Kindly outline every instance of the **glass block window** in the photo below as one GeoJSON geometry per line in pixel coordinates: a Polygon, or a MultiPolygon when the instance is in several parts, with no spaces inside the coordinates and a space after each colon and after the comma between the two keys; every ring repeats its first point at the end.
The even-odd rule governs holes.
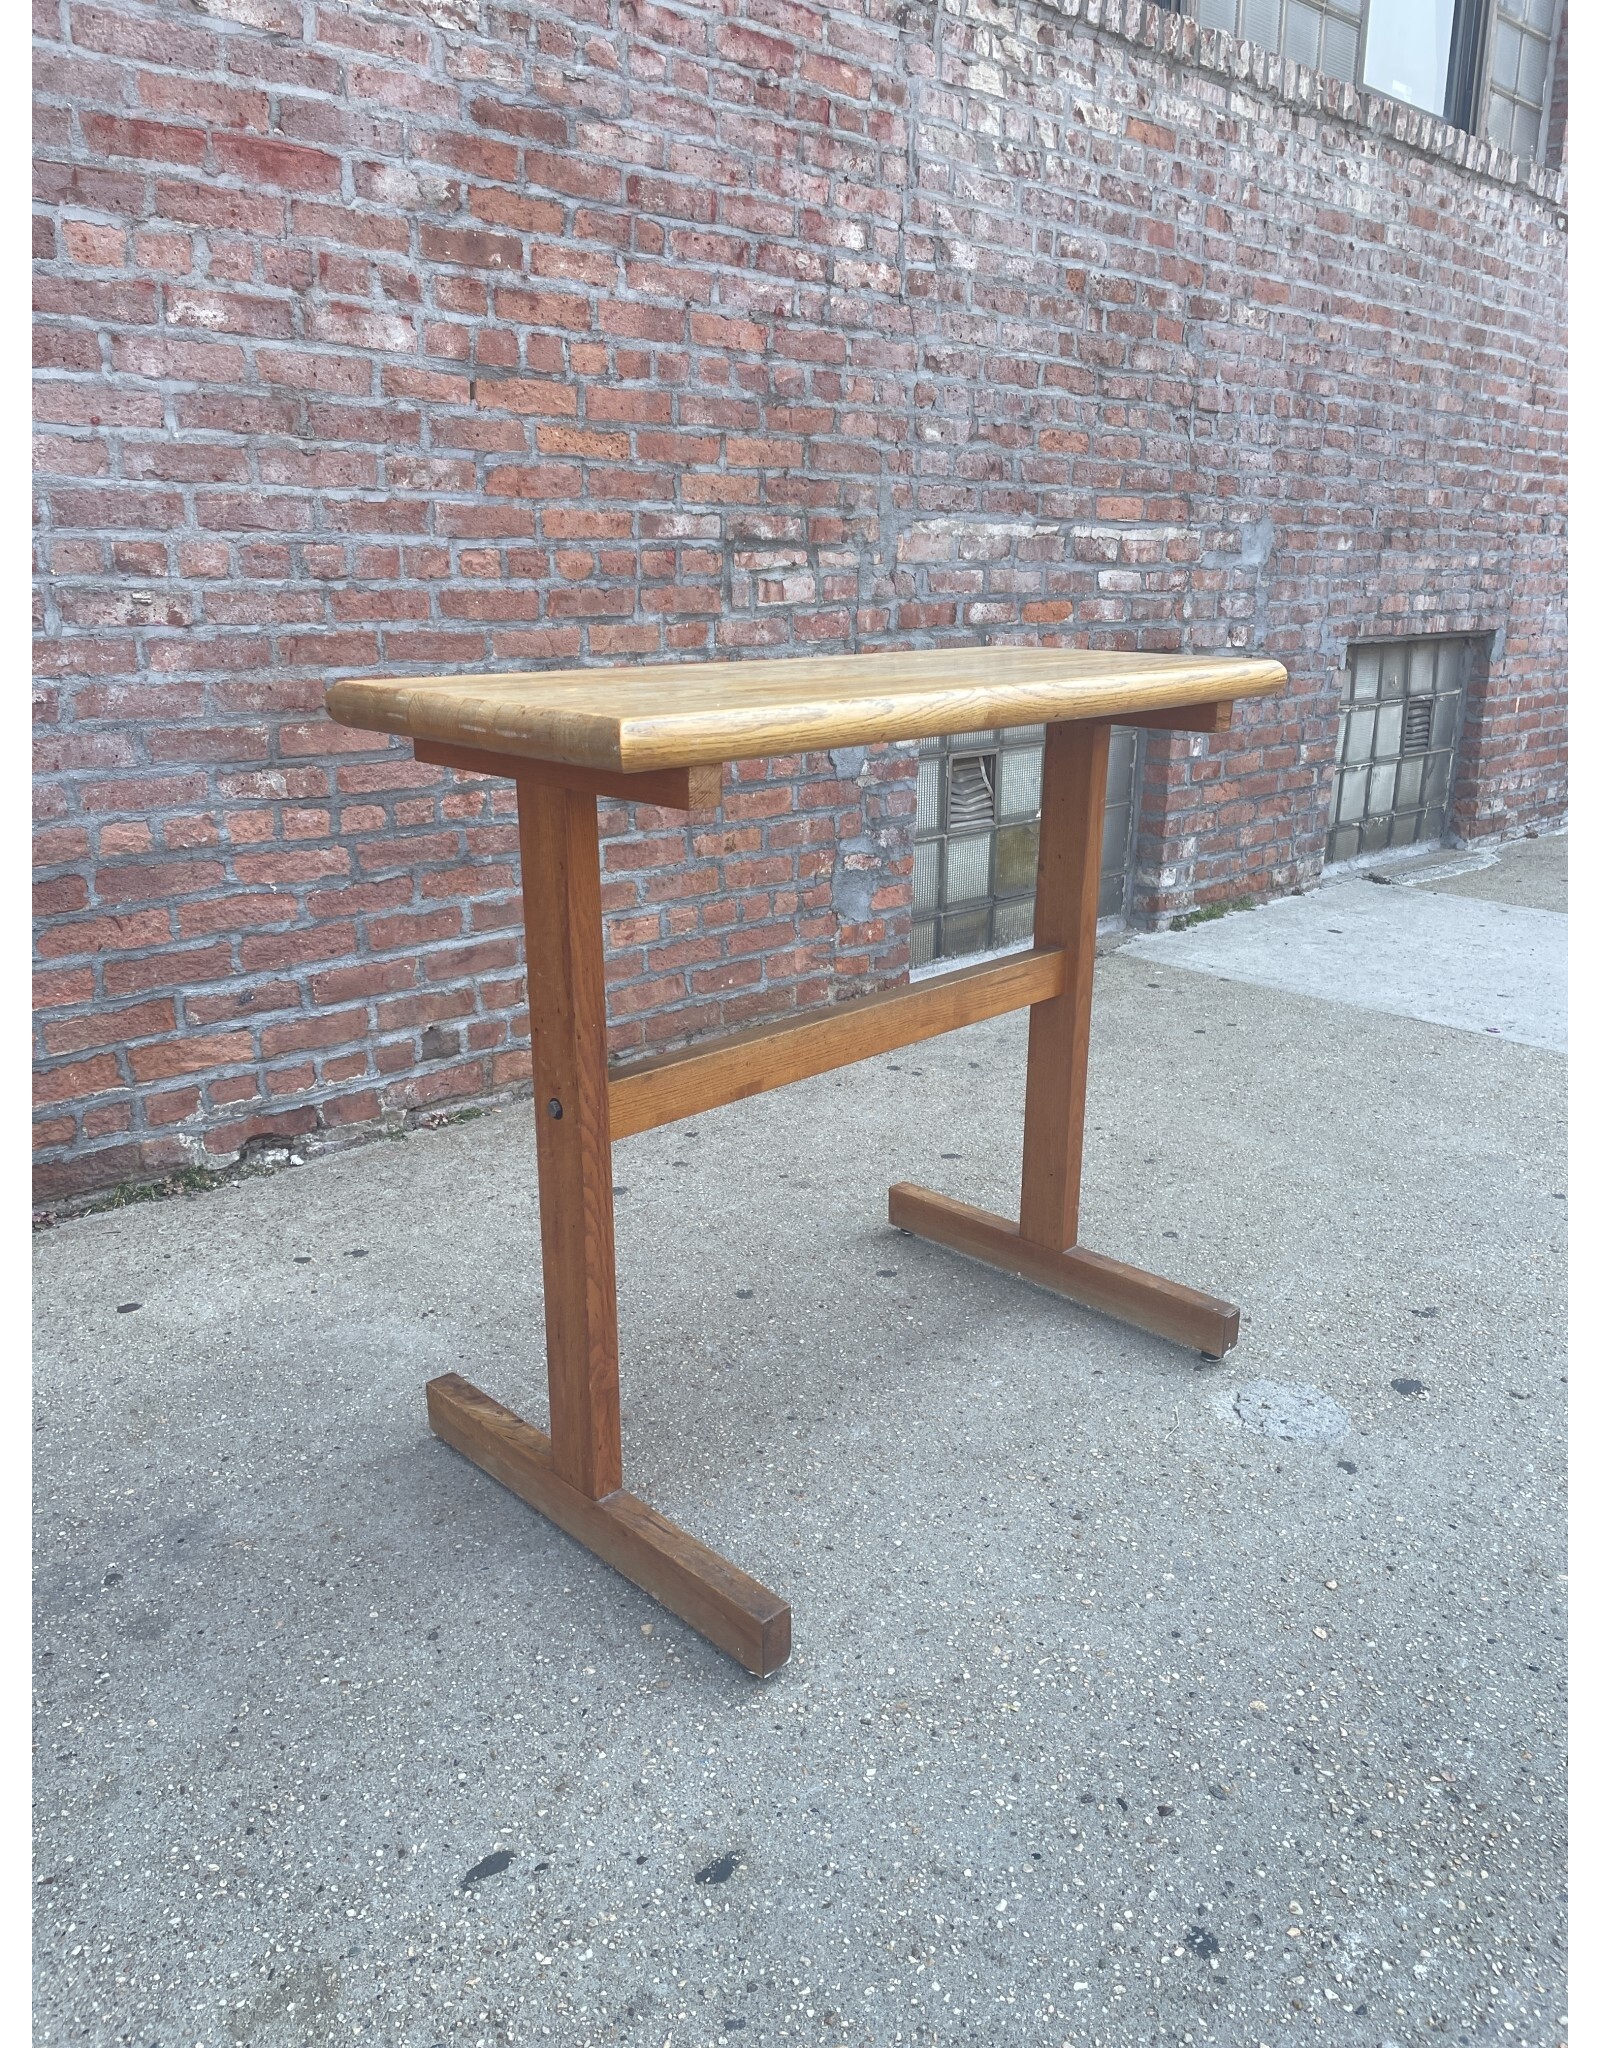
{"type": "Polygon", "coordinates": [[[1329,861],[1442,839],[1447,822],[1462,720],[1467,641],[1431,638],[1352,647],[1343,681],[1336,774],[1326,854],[1329,861]]]}
{"type": "MultiPolygon", "coordinates": [[[[1031,937],[1037,860],[1044,728],[1038,726],[926,739],[921,744],[913,882],[912,966],[1022,944],[1031,937]]],[[[1129,728],[1113,728],[1103,851],[1100,916],[1116,916],[1124,911],[1130,866],[1138,734],[1129,728]]]]}
{"type": "Polygon", "coordinates": [[[1552,41],[1555,29],[1557,0],[1497,0],[1489,34],[1483,130],[1490,141],[1529,160],[1537,156],[1542,124],[1552,41]]]}
{"type": "Polygon", "coordinates": [[[1266,50],[1280,52],[1295,61],[1350,83],[1354,83],[1361,32],[1362,0],[1192,0],[1188,9],[1202,26],[1221,29],[1266,50]]]}

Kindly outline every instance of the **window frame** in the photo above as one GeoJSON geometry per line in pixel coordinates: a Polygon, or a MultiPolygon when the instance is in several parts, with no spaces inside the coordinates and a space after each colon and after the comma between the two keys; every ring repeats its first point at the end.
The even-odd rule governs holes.
{"type": "MultiPolygon", "coordinates": [[[[1479,45],[1476,58],[1476,87],[1473,100],[1471,133],[1488,141],[1487,124],[1492,78],[1493,43],[1500,16],[1499,0],[1457,0],[1458,17],[1462,7],[1477,5],[1480,15],[1479,45]]],[[[1558,46],[1567,13],[1566,0],[1555,0],[1548,35],[1538,130],[1531,162],[1542,165],[1546,161],[1558,46]]]]}

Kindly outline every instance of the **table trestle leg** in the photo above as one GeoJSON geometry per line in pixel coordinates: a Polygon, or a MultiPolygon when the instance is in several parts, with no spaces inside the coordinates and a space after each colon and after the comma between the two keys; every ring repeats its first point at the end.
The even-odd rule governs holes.
{"type": "Polygon", "coordinates": [[[427,1383],[429,1424],[438,1436],[604,1561],[658,1600],[716,1646],[757,1676],[768,1676],[785,1662],[790,1652],[791,1617],[788,1603],[627,1491],[619,1489],[596,1501],[565,1482],[557,1472],[550,1438],[456,1374],[447,1374],[427,1383]]]}
{"type": "Polygon", "coordinates": [[[430,1422],[436,1433],[754,1672],[765,1676],[789,1655],[789,1607],[776,1596],[622,1489],[618,1345],[599,854],[595,796],[530,778],[518,779],[551,1429],[548,1438],[452,1373],[427,1387],[430,1422]]]}
{"type": "Polygon", "coordinates": [[[1023,1238],[1017,1223],[906,1182],[889,1190],[889,1221],[903,1230],[1019,1276],[1086,1306],[1213,1357],[1219,1357],[1238,1341],[1239,1311],[1235,1305],[1079,1247],[1054,1249],[1023,1238]]]}
{"type": "Polygon", "coordinates": [[[1239,1313],[1233,1305],[1088,1251],[1077,1244],[1097,919],[1110,732],[1107,722],[1074,722],[1046,726],[1034,946],[1061,950],[1066,966],[1061,992],[1030,1006],[1019,1222],[1015,1223],[907,1183],[890,1190],[890,1220],[899,1227],[1021,1276],[1084,1304],[1218,1358],[1238,1340],[1239,1313]]]}

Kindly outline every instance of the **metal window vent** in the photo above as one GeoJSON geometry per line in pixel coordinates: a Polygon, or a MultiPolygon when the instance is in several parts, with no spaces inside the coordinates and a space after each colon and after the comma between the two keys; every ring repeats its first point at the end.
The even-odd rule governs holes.
{"type": "Polygon", "coordinates": [[[1427,753],[1431,743],[1433,700],[1429,697],[1418,697],[1408,701],[1405,708],[1401,744],[1401,757],[1410,757],[1427,753]]]}
{"type": "Polygon", "coordinates": [[[948,824],[950,830],[959,830],[991,824],[995,817],[995,755],[987,754],[952,758],[949,769],[948,824]]]}

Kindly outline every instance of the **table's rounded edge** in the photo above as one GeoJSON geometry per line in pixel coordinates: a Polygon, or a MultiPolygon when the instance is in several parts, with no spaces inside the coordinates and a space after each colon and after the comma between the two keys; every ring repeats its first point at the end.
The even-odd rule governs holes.
{"type": "Polygon", "coordinates": [[[461,687],[480,681],[538,680],[538,676],[518,677],[511,675],[482,677],[346,678],[332,684],[325,693],[325,708],[333,721],[354,728],[387,732],[407,739],[611,773],[623,772],[615,716],[567,711],[537,713],[522,730],[473,711],[473,700],[465,686],[443,693],[428,687],[442,683],[461,687]]]}
{"type": "MultiPolygon", "coordinates": [[[[1176,656],[1169,671],[1097,685],[1030,680],[972,686],[954,703],[947,683],[863,703],[861,697],[831,700],[821,693],[813,704],[697,708],[633,717],[623,713],[524,706],[514,722],[471,693],[471,684],[541,679],[508,673],[485,676],[344,678],[330,685],[324,698],[329,717],[346,726],[488,753],[622,774],[714,765],[858,745],[1070,720],[1110,719],[1276,694],[1288,683],[1287,669],[1274,658],[1176,656]]],[[[619,671],[547,671],[562,678],[619,671]]]]}
{"type": "MultiPolygon", "coordinates": [[[[1134,686],[1125,680],[1098,687],[1072,683],[1068,700],[1061,700],[1062,685],[1034,682],[983,686],[982,701],[940,706],[948,688],[908,694],[876,707],[869,722],[840,708],[806,712],[799,707],[732,709],[719,715],[716,733],[699,736],[695,728],[704,721],[691,712],[619,719],[617,727],[617,763],[626,773],[695,766],[850,746],[1044,723],[1111,719],[1279,694],[1288,681],[1287,668],[1273,658],[1243,657],[1207,662],[1178,679],[1155,676],[1134,686]]],[[[1196,657],[1174,657],[1186,665],[1196,657]]]]}

